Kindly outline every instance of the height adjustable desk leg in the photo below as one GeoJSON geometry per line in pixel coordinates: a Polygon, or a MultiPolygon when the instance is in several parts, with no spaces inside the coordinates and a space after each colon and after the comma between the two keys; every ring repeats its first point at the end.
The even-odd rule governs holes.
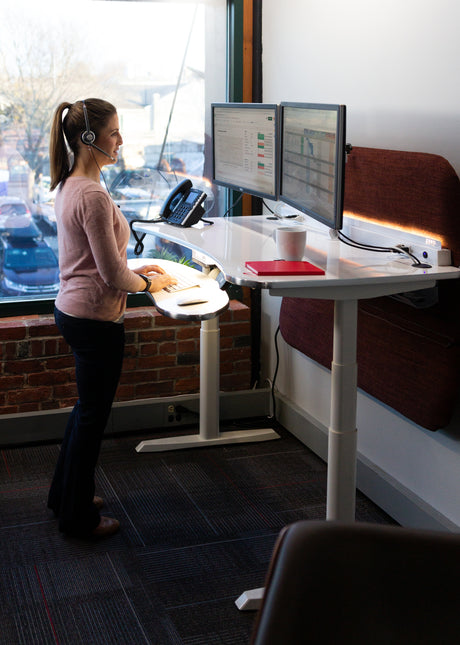
{"type": "Polygon", "coordinates": [[[170,450],[223,444],[257,442],[276,439],[280,436],[271,428],[219,432],[219,407],[220,347],[220,333],[218,317],[207,320],[202,320],[200,332],[200,409],[199,434],[176,436],[143,441],[136,446],[136,452],[157,452],[170,450]]]}
{"type": "Polygon", "coordinates": [[[220,370],[220,331],[218,323],[218,317],[211,319],[202,321],[200,331],[200,428],[199,432],[200,436],[203,440],[211,440],[219,437],[219,392],[220,370]]]}
{"type": "Polygon", "coordinates": [[[328,446],[327,504],[326,519],[352,522],[355,518],[356,480],[357,436],[356,421],[357,391],[357,301],[353,300],[335,301],[334,318],[334,334],[333,357],[331,372],[331,409],[328,446]]]}
{"type": "MultiPolygon", "coordinates": [[[[357,300],[350,301],[336,301],[334,312],[334,335],[333,358],[331,374],[331,414],[328,443],[327,502],[326,516],[327,520],[355,521],[357,434],[356,426],[357,370],[356,352],[357,346],[357,300]]],[[[259,588],[246,591],[239,596],[235,603],[240,610],[257,610],[260,606],[263,598],[264,588],[259,588]]]]}

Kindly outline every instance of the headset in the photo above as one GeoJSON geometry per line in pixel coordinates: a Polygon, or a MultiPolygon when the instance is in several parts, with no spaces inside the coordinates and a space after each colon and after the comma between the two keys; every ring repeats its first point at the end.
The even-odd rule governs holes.
{"type": "Polygon", "coordinates": [[[116,159],[95,144],[96,136],[94,132],[90,128],[89,120],[86,105],[84,100],[82,100],[82,104],[85,122],[86,130],[81,133],[81,140],[84,144],[95,148],[104,154],[113,161],[116,161],[116,159]]]}

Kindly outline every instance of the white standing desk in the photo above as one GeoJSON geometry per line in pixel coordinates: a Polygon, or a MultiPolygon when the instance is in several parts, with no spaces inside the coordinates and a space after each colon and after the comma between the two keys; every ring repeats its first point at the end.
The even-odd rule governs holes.
{"type": "MultiPolygon", "coordinates": [[[[169,293],[162,290],[148,294],[159,312],[171,318],[181,320],[200,321],[200,379],[199,424],[198,433],[145,440],[136,445],[136,452],[156,452],[214,445],[279,439],[279,435],[271,428],[258,428],[220,432],[219,423],[220,342],[219,315],[227,309],[229,304],[228,294],[221,289],[209,270],[203,272],[179,263],[161,259],[155,259],[151,261],[172,275],[196,282],[196,286],[186,290],[169,293]],[[195,297],[204,301],[197,304],[180,305],[181,300],[195,297]]],[[[130,259],[127,264],[132,268],[146,265],[146,258],[130,259]]]]}
{"type": "MultiPolygon", "coordinates": [[[[135,228],[141,232],[154,234],[177,242],[207,257],[210,265],[216,265],[223,273],[227,281],[238,285],[266,289],[274,296],[329,299],[334,301],[333,359],[331,369],[331,401],[328,446],[327,503],[326,519],[353,522],[355,515],[357,439],[356,418],[357,388],[357,304],[360,300],[433,287],[438,280],[460,278],[460,269],[453,267],[414,268],[410,259],[390,253],[386,254],[352,248],[333,238],[324,229],[307,229],[307,242],[304,258],[325,270],[325,274],[320,276],[256,276],[245,268],[245,261],[277,259],[273,232],[281,222],[269,220],[266,216],[244,216],[229,218],[215,218],[211,227],[201,223],[191,228],[180,228],[162,223],[135,224],[135,228]]],[[[284,220],[282,226],[289,225],[289,220],[284,220]]],[[[245,609],[243,600],[238,606],[245,609]]]]}

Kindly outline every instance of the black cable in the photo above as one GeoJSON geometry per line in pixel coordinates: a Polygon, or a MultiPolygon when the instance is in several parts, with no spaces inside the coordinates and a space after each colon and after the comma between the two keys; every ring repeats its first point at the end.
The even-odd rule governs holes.
{"type": "Polygon", "coordinates": [[[276,365],[272,383],[271,393],[272,401],[272,406],[273,412],[272,417],[274,421],[277,421],[276,414],[275,384],[279,366],[279,351],[277,339],[280,331],[280,327],[278,324],[277,332],[276,330],[274,338],[276,357],[276,365]]]}
{"type": "Polygon", "coordinates": [[[431,265],[421,262],[416,256],[405,249],[397,247],[386,247],[362,243],[353,240],[347,236],[341,231],[337,231],[338,239],[349,246],[360,249],[377,252],[390,252],[410,257],[415,263],[411,266],[416,266],[422,268],[430,268],[431,265]]]}
{"type": "Polygon", "coordinates": [[[160,218],[150,220],[140,219],[134,219],[129,222],[130,229],[136,242],[134,249],[134,253],[137,257],[142,254],[144,250],[144,246],[143,241],[145,237],[146,233],[141,233],[139,238],[137,231],[133,228],[133,224],[137,222],[138,223],[156,223],[164,221],[160,218]]]}
{"type": "Polygon", "coordinates": [[[394,247],[387,247],[379,246],[358,242],[345,235],[342,231],[337,231],[338,237],[344,243],[355,248],[359,248],[367,250],[372,250],[378,252],[392,252],[394,247]]]}
{"type": "Polygon", "coordinates": [[[274,214],[274,210],[273,210],[269,207],[265,201],[265,200],[262,199],[262,202],[264,206],[270,213],[274,214]]]}
{"type": "Polygon", "coordinates": [[[227,210],[224,214],[223,217],[226,217],[230,211],[234,209],[239,202],[240,202],[242,198],[244,193],[241,193],[236,200],[227,210]]]}

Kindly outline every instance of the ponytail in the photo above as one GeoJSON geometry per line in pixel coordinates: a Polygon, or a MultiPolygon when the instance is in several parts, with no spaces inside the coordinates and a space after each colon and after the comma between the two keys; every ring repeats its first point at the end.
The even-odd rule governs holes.
{"type": "Polygon", "coordinates": [[[71,168],[69,154],[64,134],[63,115],[64,110],[71,108],[72,104],[67,102],[62,102],[58,107],[55,112],[51,126],[49,152],[50,162],[50,190],[54,190],[58,186],[60,182],[65,180],[69,175],[71,168]]]}

